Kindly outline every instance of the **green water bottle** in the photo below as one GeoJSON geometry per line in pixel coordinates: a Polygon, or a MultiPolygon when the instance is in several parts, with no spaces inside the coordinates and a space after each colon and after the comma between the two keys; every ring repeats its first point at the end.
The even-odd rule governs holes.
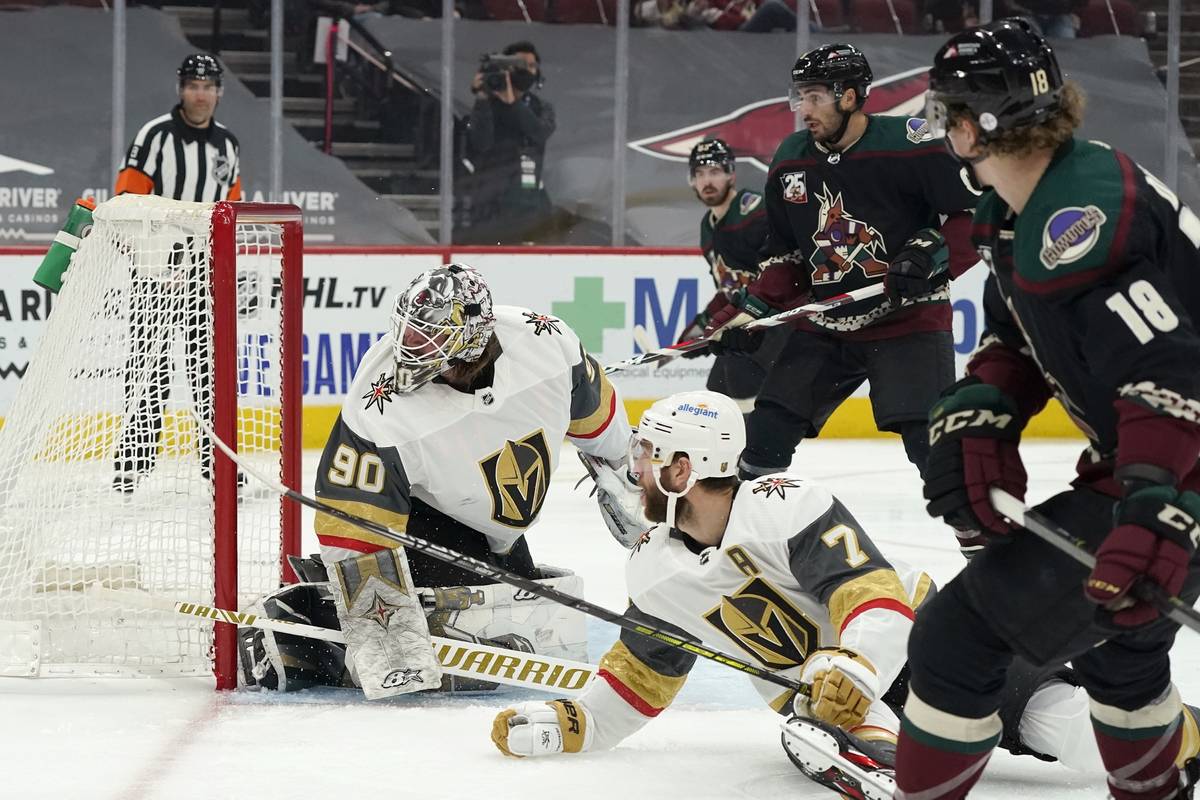
{"type": "Polygon", "coordinates": [[[93,213],[96,205],[92,198],[80,198],[75,203],[68,215],[63,227],[55,236],[54,241],[34,275],[34,282],[54,293],[58,293],[62,287],[64,275],[69,266],[71,259],[82,239],[90,233],[93,222],[93,213]]]}

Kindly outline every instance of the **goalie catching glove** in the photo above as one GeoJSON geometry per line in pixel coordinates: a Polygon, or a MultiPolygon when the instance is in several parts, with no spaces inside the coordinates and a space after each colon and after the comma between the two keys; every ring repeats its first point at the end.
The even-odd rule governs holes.
{"type": "Polygon", "coordinates": [[[817,650],[810,654],[803,664],[800,681],[811,684],[811,695],[796,694],[792,709],[798,716],[817,719],[837,726],[845,730],[851,730],[863,723],[871,705],[879,695],[879,681],[874,668],[865,657],[850,649],[839,648],[817,650]]]}
{"type": "Polygon", "coordinates": [[[592,742],[593,734],[582,706],[568,699],[541,702],[526,702],[500,712],[493,722],[492,740],[499,750],[506,755],[520,758],[583,752],[589,749],[592,742]]]}
{"type": "Polygon", "coordinates": [[[624,461],[609,462],[601,458],[578,451],[579,456],[589,474],[595,482],[595,495],[605,523],[613,537],[627,549],[634,546],[643,533],[654,526],[645,516],[642,505],[643,493],[640,487],[632,478],[624,461]]]}

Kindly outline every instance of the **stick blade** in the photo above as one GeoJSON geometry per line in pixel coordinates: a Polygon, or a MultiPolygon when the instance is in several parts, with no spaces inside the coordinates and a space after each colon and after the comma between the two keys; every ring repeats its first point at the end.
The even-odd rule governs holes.
{"type": "Polygon", "coordinates": [[[1001,489],[993,487],[989,491],[989,496],[995,510],[1016,525],[1025,528],[1025,506],[1022,501],[1001,489]]]}

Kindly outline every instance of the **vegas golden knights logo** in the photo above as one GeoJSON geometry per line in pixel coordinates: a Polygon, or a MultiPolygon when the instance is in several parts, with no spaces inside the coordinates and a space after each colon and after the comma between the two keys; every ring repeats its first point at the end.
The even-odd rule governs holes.
{"type": "Polygon", "coordinates": [[[550,477],[550,458],[543,432],[539,430],[518,441],[506,441],[504,447],[483,459],[479,465],[492,499],[492,521],[515,528],[527,528],[536,517],[544,502],[550,477]]]}
{"type": "Polygon", "coordinates": [[[783,669],[802,664],[810,651],[818,643],[819,631],[816,624],[786,599],[779,591],[760,577],[753,577],[731,596],[722,596],[720,604],[704,615],[704,619],[719,630],[755,659],[771,669],[783,669]]]}

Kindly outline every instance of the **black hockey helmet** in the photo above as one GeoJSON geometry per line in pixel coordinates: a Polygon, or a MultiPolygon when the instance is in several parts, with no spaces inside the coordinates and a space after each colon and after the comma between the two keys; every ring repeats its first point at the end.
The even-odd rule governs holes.
{"type": "Polygon", "coordinates": [[[189,79],[204,80],[212,80],[219,88],[222,84],[223,69],[215,57],[206,53],[194,53],[186,57],[178,69],[177,74],[180,84],[189,79]]]}
{"type": "Polygon", "coordinates": [[[978,121],[982,132],[981,141],[986,143],[992,136],[1017,127],[1035,125],[1052,118],[1060,111],[1063,77],[1052,49],[1028,21],[1021,18],[1006,18],[956,34],[937,53],[931,70],[926,116],[934,135],[943,136],[948,123],[947,109],[964,106],[978,121]]]}
{"type": "Polygon", "coordinates": [[[873,75],[865,55],[855,46],[848,44],[828,44],[816,48],[802,55],[795,63],[791,72],[792,85],[788,100],[795,111],[800,88],[808,85],[819,84],[829,86],[836,99],[840,99],[846,89],[856,89],[857,107],[861,108],[866,101],[873,75]]]}
{"type": "Polygon", "coordinates": [[[697,168],[701,166],[712,165],[720,167],[727,173],[732,173],[735,168],[735,156],[732,150],[724,140],[717,138],[709,138],[701,141],[694,146],[689,157],[689,177],[694,175],[697,168]]]}

